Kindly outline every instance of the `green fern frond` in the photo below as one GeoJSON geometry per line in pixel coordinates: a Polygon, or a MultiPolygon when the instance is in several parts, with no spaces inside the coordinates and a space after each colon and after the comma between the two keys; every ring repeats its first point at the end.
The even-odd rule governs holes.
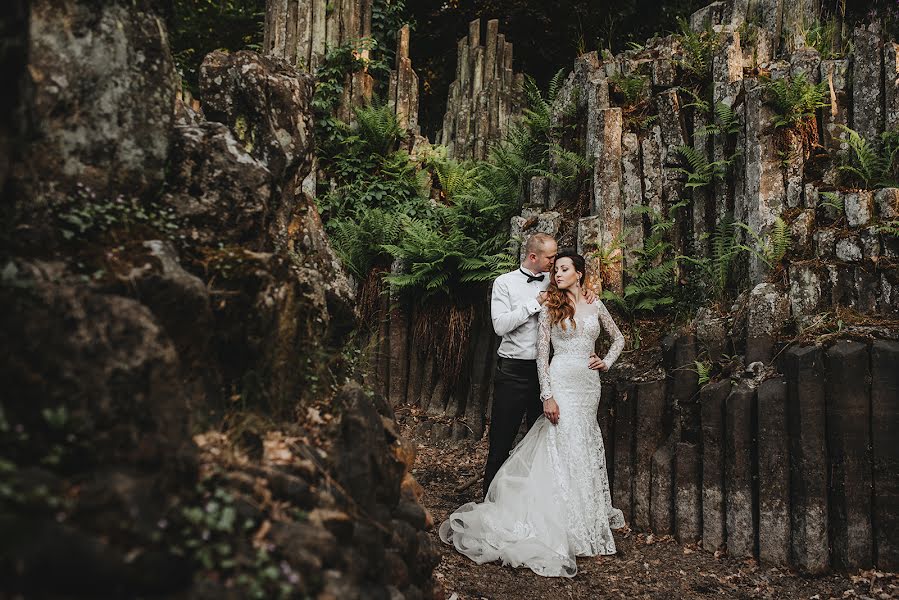
{"type": "Polygon", "coordinates": [[[548,103],[551,104],[555,101],[561,89],[566,78],[567,73],[564,68],[558,70],[551,79],[548,87],[547,98],[548,103]]]}
{"type": "Polygon", "coordinates": [[[385,156],[392,152],[403,134],[395,113],[388,105],[375,102],[367,106],[353,108],[360,139],[375,153],[385,156]]]}
{"type": "Polygon", "coordinates": [[[847,141],[849,150],[838,167],[839,172],[845,177],[854,178],[863,184],[867,189],[899,186],[896,181],[897,157],[899,157],[899,132],[892,131],[884,132],[876,142],[872,142],[861,137],[858,132],[847,127],[842,127],[849,135],[847,141]]]}
{"type": "Polygon", "coordinates": [[[697,360],[694,363],[696,368],[695,370],[698,376],[698,385],[701,386],[707,383],[710,379],[711,365],[697,360]]]}
{"type": "Polygon", "coordinates": [[[800,74],[794,77],[786,77],[774,80],[767,79],[765,85],[765,91],[767,102],[774,108],[775,114],[774,122],[775,128],[794,127],[807,118],[814,117],[817,109],[829,106],[829,90],[826,82],[815,84],[808,81],[804,74],[800,74]]]}

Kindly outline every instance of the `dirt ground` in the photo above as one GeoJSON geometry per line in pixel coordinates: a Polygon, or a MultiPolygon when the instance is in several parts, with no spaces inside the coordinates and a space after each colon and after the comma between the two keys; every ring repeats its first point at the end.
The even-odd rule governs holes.
{"type": "Polygon", "coordinates": [[[713,598],[740,599],[796,599],[819,600],[853,598],[879,600],[899,597],[899,575],[874,571],[837,574],[820,577],[805,577],[788,569],[763,565],[754,560],[740,560],[703,551],[693,545],[683,546],[668,536],[658,537],[622,530],[615,533],[618,554],[614,556],[578,559],[579,572],[574,579],[541,577],[526,569],[513,569],[496,563],[479,566],[441,542],[437,536],[437,527],[457,507],[465,502],[480,500],[480,482],[459,493],[456,488],[482,471],[487,451],[486,437],[478,442],[442,443],[414,437],[414,430],[421,418],[415,411],[397,411],[405,436],[417,442],[418,454],[413,474],[425,490],[424,503],[434,518],[435,526],[429,533],[441,549],[442,559],[435,573],[451,600],[558,599],[673,599],[684,600],[713,598]]]}

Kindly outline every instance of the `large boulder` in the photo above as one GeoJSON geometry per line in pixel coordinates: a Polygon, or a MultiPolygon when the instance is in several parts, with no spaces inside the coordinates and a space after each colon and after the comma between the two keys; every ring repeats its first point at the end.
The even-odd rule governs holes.
{"type": "Polygon", "coordinates": [[[299,73],[284,61],[249,51],[231,53],[216,51],[206,56],[200,68],[200,82],[204,113],[207,119],[226,124],[247,152],[268,166],[276,178],[289,176],[297,171],[309,172],[314,151],[311,105],[313,90],[312,76],[299,73]]]}
{"type": "Polygon", "coordinates": [[[6,359],[2,366],[4,385],[17,401],[5,404],[6,419],[27,429],[44,425],[49,411],[67,415],[66,420],[84,424],[91,446],[91,465],[143,463],[155,468],[190,442],[185,404],[179,389],[180,374],[176,349],[150,310],[135,299],[98,293],[74,277],[69,277],[59,264],[17,261],[5,264],[0,295],[2,330],[0,341],[6,359]]]}
{"type": "Polygon", "coordinates": [[[244,151],[227,127],[219,123],[203,122],[176,126],[173,137],[171,166],[162,202],[173,208],[177,216],[184,223],[186,238],[190,243],[200,245],[237,244],[253,250],[264,250],[268,243],[265,227],[268,207],[272,201],[274,183],[271,173],[265,165],[244,151]]]}
{"type": "Polygon", "coordinates": [[[5,391],[0,407],[0,453],[4,482],[13,492],[0,498],[0,528],[5,532],[0,547],[0,571],[6,592],[18,591],[37,597],[63,594],[69,597],[93,597],[110,594],[123,597],[168,592],[186,584],[190,571],[156,537],[157,524],[169,511],[168,499],[181,490],[192,488],[197,475],[196,455],[189,433],[188,408],[176,349],[149,309],[136,300],[100,292],[65,272],[61,264],[19,260],[5,263],[0,288],[0,350],[6,358],[0,368],[5,391]],[[140,554],[130,555],[134,548],[142,548],[140,554]]]}
{"type": "Polygon", "coordinates": [[[313,198],[307,194],[303,181],[312,176],[313,163],[312,78],[297,71],[281,60],[247,51],[234,53],[214,52],[206,57],[201,68],[201,86],[206,118],[226,125],[245,153],[266,167],[273,178],[272,198],[265,206],[264,221],[268,242],[264,249],[288,255],[310,281],[324,289],[329,311],[349,320],[354,312],[353,291],[339,261],[329,244],[313,198]]]}
{"type": "Polygon", "coordinates": [[[29,108],[33,123],[33,138],[15,172],[19,188],[17,212],[23,214],[70,198],[78,182],[102,197],[128,196],[142,198],[155,194],[163,182],[168,153],[177,78],[163,22],[151,0],[97,2],[90,0],[60,2],[56,0],[31,1],[30,40],[27,68],[34,85],[29,108]]]}

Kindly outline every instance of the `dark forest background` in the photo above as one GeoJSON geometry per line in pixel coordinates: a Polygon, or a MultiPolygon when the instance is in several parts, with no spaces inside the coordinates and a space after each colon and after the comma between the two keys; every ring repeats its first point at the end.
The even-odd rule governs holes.
{"type": "MultiPolygon", "coordinates": [[[[678,30],[678,20],[707,4],[708,0],[374,0],[375,29],[387,32],[405,22],[412,25],[411,59],[422,83],[420,117],[424,134],[433,137],[441,122],[448,88],[454,77],[457,40],[466,35],[468,22],[476,18],[499,18],[501,32],[514,44],[515,70],[531,74],[542,88],[559,69],[570,69],[574,58],[584,51],[608,49],[615,53],[627,48],[630,43],[639,44],[656,34],[663,35],[678,30]]],[[[173,48],[186,84],[190,87],[196,83],[196,70],[206,53],[219,48],[234,50],[245,48],[258,49],[261,44],[266,0],[175,0],[170,16],[173,48]]],[[[849,23],[881,17],[887,29],[896,29],[899,22],[899,0],[822,0],[823,19],[841,13],[849,23]]],[[[380,41],[388,46],[392,43],[391,35],[385,33],[380,41]]]]}

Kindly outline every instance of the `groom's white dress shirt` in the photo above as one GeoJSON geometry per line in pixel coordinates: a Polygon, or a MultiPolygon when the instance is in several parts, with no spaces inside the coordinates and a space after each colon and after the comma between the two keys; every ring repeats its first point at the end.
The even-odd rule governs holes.
{"type": "Polygon", "coordinates": [[[530,272],[522,267],[498,277],[493,283],[491,303],[491,316],[494,329],[497,335],[501,336],[502,340],[498,350],[498,356],[506,358],[532,360],[536,359],[536,349],[538,322],[538,316],[541,306],[537,299],[538,294],[548,288],[550,275],[544,272],[542,281],[534,280],[528,283],[528,276],[521,271],[530,272]]]}

